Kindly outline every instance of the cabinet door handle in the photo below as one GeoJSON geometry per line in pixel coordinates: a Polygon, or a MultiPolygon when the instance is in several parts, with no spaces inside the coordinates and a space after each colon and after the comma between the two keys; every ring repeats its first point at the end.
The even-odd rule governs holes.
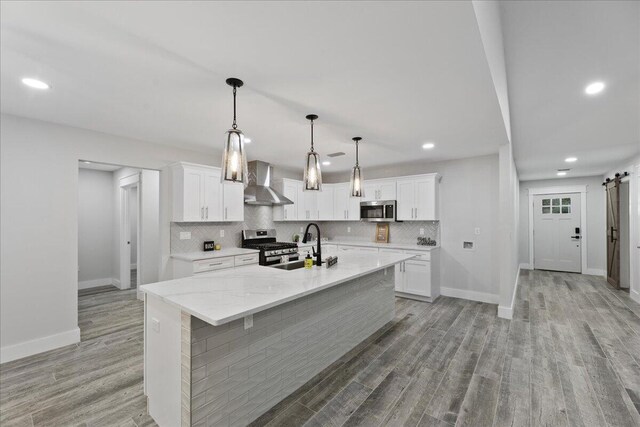
{"type": "Polygon", "coordinates": [[[225,207],[225,219],[229,218],[228,217],[228,209],[229,208],[225,207]]]}
{"type": "Polygon", "coordinates": [[[204,207],[201,207],[201,219],[204,219],[204,207]]]}
{"type": "Polygon", "coordinates": [[[208,219],[208,207],[207,205],[205,212],[206,212],[205,215],[206,219],[208,219]]]}
{"type": "Polygon", "coordinates": [[[287,219],[287,212],[286,208],[282,208],[284,209],[284,219],[287,219]]]}
{"type": "Polygon", "coordinates": [[[415,211],[415,219],[419,218],[418,217],[417,212],[418,212],[418,208],[416,206],[415,211]]]}

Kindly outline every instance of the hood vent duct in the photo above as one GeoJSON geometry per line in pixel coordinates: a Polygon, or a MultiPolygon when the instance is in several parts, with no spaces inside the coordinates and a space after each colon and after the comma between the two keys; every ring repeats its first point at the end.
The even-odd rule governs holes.
{"type": "Polygon", "coordinates": [[[293,204],[293,202],[271,187],[272,168],[270,164],[260,161],[252,161],[248,163],[248,185],[245,189],[244,196],[245,203],[251,205],[280,205],[293,204]]]}

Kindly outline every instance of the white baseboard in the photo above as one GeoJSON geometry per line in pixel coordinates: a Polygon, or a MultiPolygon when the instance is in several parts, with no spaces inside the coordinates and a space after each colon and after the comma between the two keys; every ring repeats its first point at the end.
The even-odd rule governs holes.
{"type": "Polygon", "coordinates": [[[115,278],[112,279],[112,284],[117,287],[120,287],[120,280],[115,278]]]}
{"type": "Polygon", "coordinates": [[[114,279],[110,278],[102,278],[100,279],[96,279],[85,281],[79,281],[78,284],[78,289],[85,289],[97,287],[101,286],[112,285],[114,284],[114,279]]]}
{"type": "Polygon", "coordinates": [[[630,296],[632,300],[638,303],[640,303],[640,294],[639,292],[634,290],[635,289],[630,289],[630,296]]]}
{"type": "Polygon", "coordinates": [[[80,330],[77,326],[76,328],[60,333],[0,348],[0,363],[8,362],[29,356],[80,342],[80,330]]]}
{"type": "Polygon", "coordinates": [[[519,269],[522,270],[533,270],[533,266],[531,264],[527,263],[522,263],[519,265],[519,269]]]}
{"type": "Polygon", "coordinates": [[[593,275],[597,276],[606,277],[606,270],[593,268],[587,268],[583,274],[589,275],[593,275]]]}
{"type": "Polygon", "coordinates": [[[516,276],[511,302],[509,307],[502,306],[498,306],[498,317],[511,320],[513,318],[513,314],[518,287],[520,274],[522,269],[529,269],[527,268],[523,268],[523,265],[530,266],[527,264],[520,264],[516,276]]]}
{"type": "Polygon", "coordinates": [[[441,295],[450,297],[459,298],[493,304],[499,304],[499,296],[493,294],[468,290],[464,290],[453,288],[441,287],[440,291],[441,295]]]}

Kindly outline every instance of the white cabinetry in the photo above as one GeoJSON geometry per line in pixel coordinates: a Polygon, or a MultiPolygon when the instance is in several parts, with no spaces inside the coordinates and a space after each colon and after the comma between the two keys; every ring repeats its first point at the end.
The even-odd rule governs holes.
{"type": "Polygon", "coordinates": [[[350,191],[349,183],[342,183],[338,184],[334,184],[333,189],[334,197],[333,212],[333,219],[340,221],[356,221],[360,220],[360,198],[350,197],[349,191],[350,191]]]}
{"type": "Polygon", "coordinates": [[[397,179],[397,198],[398,220],[406,221],[419,220],[439,220],[439,182],[440,176],[437,174],[429,174],[397,179]]]}
{"type": "Polygon", "coordinates": [[[220,181],[221,175],[220,169],[197,165],[179,163],[172,166],[173,193],[173,222],[193,222],[220,221],[222,217],[222,189],[220,181]]]}
{"type": "Polygon", "coordinates": [[[323,184],[322,191],[317,193],[317,200],[318,220],[334,220],[334,186],[331,184],[323,184]]]}
{"type": "Polygon", "coordinates": [[[435,300],[440,294],[439,255],[439,249],[426,252],[405,250],[380,248],[380,252],[393,253],[401,253],[415,255],[413,259],[408,260],[396,265],[395,270],[395,289],[398,296],[431,302],[435,300]]]}
{"type": "Polygon", "coordinates": [[[189,261],[182,259],[173,259],[173,279],[188,277],[194,275],[220,270],[249,265],[257,265],[259,261],[259,253],[251,254],[219,257],[208,259],[189,261]]]}
{"type": "MultiPolygon", "coordinates": [[[[244,221],[244,185],[241,183],[225,183],[223,186],[223,202],[222,219],[225,221],[244,221]]],[[[218,180],[219,183],[220,176],[218,180]]]]}
{"type": "Polygon", "coordinates": [[[319,192],[317,191],[303,191],[301,182],[299,186],[298,198],[299,202],[298,207],[297,219],[305,221],[308,220],[316,220],[318,216],[317,196],[319,192]]]}
{"type": "Polygon", "coordinates": [[[365,180],[364,187],[364,194],[362,201],[391,200],[396,200],[396,179],[386,179],[384,180],[371,180],[369,181],[365,180]]]}

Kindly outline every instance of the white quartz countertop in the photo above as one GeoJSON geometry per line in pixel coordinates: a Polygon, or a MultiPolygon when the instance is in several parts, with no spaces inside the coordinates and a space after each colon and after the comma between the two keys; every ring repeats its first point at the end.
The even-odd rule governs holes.
{"type": "Polygon", "coordinates": [[[315,266],[309,270],[302,268],[297,270],[287,271],[265,266],[254,265],[202,274],[185,278],[144,285],[139,288],[148,295],[154,296],[206,322],[216,326],[301,298],[305,296],[352,280],[412,258],[412,255],[383,253],[376,255],[357,253],[340,254],[338,264],[330,268],[315,266]]]}
{"type": "Polygon", "coordinates": [[[201,260],[218,258],[222,257],[242,255],[255,254],[259,253],[259,251],[254,249],[236,248],[226,248],[221,250],[209,251],[205,251],[186,253],[181,253],[171,254],[171,257],[177,259],[187,261],[194,261],[201,260]]]}
{"type": "MultiPolygon", "coordinates": [[[[340,245],[349,246],[370,247],[394,249],[425,251],[429,251],[440,248],[440,245],[432,246],[426,246],[414,244],[383,243],[360,241],[332,240],[328,240],[326,241],[321,241],[322,245],[340,245]]],[[[304,243],[298,242],[298,246],[315,246],[317,241],[309,241],[311,242],[304,243]]]]}

